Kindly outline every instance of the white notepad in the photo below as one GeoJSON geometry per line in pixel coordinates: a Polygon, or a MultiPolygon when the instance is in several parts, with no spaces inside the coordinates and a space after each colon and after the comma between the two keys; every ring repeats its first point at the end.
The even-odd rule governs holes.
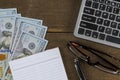
{"type": "Polygon", "coordinates": [[[59,48],[55,48],[50,50],[49,50],[36,54],[30,56],[15,60],[9,62],[10,67],[12,72],[13,78],[15,80],[68,80],[65,70],[62,60],[60,53],[59,48]]]}

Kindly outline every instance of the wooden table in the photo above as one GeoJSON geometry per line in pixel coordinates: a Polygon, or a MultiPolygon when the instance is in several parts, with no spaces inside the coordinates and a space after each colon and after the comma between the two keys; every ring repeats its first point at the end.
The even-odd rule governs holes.
{"type": "MultiPolygon", "coordinates": [[[[48,31],[46,36],[46,40],[47,38],[49,42],[47,48],[48,49],[50,49],[55,47],[59,47],[60,49],[63,60],[68,77],[69,80],[79,80],[76,72],[74,66],[74,58],[71,54],[71,52],[67,49],[66,44],[68,41],[73,40],[77,40],[81,42],[81,44],[83,44],[100,50],[108,53],[116,57],[120,58],[120,49],[118,49],[100,44],[93,42],[92,42],[78,38],[77,38],[73,36],[73,32],[79,9],[80,4],[81,0],[0,0],[0,8],[16,8],[18,9],[18,13],[21,13],[22,15],[22,16],[34,18],[41,19],[44,21],[44,25],[48,26],[48,31]]],[[[95,68],[86,64],[87,63],[81,62],[81,67],[84,72],[86,77],[87,77],[87,80],[120,80],[120,75],[111,75],[113,74],[106,73],[95,68]]]]}

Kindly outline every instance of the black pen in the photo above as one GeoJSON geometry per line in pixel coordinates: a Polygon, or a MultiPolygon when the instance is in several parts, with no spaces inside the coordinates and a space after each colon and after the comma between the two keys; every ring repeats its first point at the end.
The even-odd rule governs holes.
{"type": "Polygon", "coordinates": [[[75,59],[74,63],[75,61],[75,67],[78,74],[80,80],[86,80],[85,76],[83,72],[80,67],[80,63],[79,59],[75,59]]]}

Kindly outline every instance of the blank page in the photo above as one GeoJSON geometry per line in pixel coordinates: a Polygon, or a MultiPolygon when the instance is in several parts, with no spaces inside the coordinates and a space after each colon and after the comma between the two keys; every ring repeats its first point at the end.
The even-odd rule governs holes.
{"type": "Polygon", "coordinates": [[[30,56],[15,60],[9,62],[10,67],[12,72],[13,78],[15,80],[68,80],[67,77],[64,67],[60,53],[59,48],[55,48],[50,50],[49,50],[36,54],[30,56]]]}

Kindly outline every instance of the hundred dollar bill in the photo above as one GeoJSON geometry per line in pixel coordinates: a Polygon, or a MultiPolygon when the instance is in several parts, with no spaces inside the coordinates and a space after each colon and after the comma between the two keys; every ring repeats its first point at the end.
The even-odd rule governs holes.
{"type": "Polygon", "coordinates": [[[16,15],[17,13],[17,9],[15,8],[10,8],[6,9],[0,9],[0,16],[5,15],[16,15]]]}
{"type": "Polygon", "coordinates": [[[0,80],[5,72],[5,68],[7,67],[8,63],[8,57],[12,55],[12,52],[9,50],[0,50],[0,80]]]}
{"type": "Polygon", "coordinates": [[[18,31],[19,33],[19,29],[21,22],[25,22],[33,24],[43,25],[42,24],[43,21],[38,19],[29,18],[25,17],[16,17],[15,27],[14,32],[13,41],[12,39],[13,43],[12,42],[13,46],[12,44],[12,50],[16,47],[14,47],[16,44],[18,39],[16,37],[18,36],[16,35],[18,31]]]}
{"type": "Polygon", "coordinates": [[[15,59],[27,56],[38,53],[39,52],[40,52],[44,51],[47,45],[48,41],[42,38],[32,35],[33,34],[23,32],[20,37],[17,43],[17,47],[16,45],[14,52],[13,50],[13,54],[11,58],[11,59],[15,59]]]}
{"type": "Polygon", "coordinates": [[[13,36],[14,29],[16,17],[15,17],[11,15],[12,16],[0,16],[0,50],[3,49],[3,50],[6,49],[10,49],[11,47],[12,40],[13,36]]]}
{"type": "Polygon", "coordinates": [[[17,8],[0,8],[0,10],[17,10],[17,8]]]}
{"type": "Polygon", "coordinates": [[[42,25],[37,25],[24,22],[21,22],[19,29],[19,31],[17,33],[17,37],[15,38],[19,38],[19,37],[22,32],[23,31],[34,35],[39,37],[44,38],[47,30],[47,27],[42,25]]]}
{"type": "Polygon", "coordinates": [[[17,31],[20,31],[18,30],[21,23],[21,22],[25,22],[35,24],[42,25],[43,21],[38,19],[29,18],[25,17],[16,17],[15,28],[15,33],[14,31],[15,35],[17,31]]]}
{"type": "MultiPolygon", "coordinates": [[[[23,31],[27,33],[29,33],[39,37],[44,38],[47,30],[47,27],[45,26],[39,25],[35,24],[37,25],[24,22],[21,22],[19,29],[19,30],[16,34],[15,41],[17,42],[20,36],[23,31]]],[[[12,52],[14,50],[16,43],[12,49],[12,52]]]]}

